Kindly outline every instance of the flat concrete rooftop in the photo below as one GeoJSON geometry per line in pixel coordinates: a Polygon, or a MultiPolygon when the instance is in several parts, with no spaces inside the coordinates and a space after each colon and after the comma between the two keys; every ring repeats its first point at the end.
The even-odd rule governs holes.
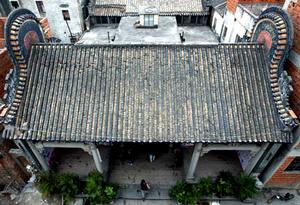
{"type": "Polygon", "coordinates": [[[179,33],[184,32],[185,42],[182,44],[207,44],[218,43],[218,39],[211,29],[207,26],[188,26],[178,27],[176,21],[176,17],[164,17],[160,16],[159,21],[158,28],[135,28],[134,23],[138,21],[140,17],[122,17],[119,26],[96,27],[85,33],[77,44],[181,44],[179,33]],[[108,34],[110,36],[110,40],[114,38],[114,41],[108,41],[108,34]]]}

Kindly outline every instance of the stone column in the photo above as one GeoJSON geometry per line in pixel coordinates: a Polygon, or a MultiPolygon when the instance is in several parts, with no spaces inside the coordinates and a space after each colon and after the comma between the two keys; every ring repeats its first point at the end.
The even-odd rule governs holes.
{"type": "MultiPolygon", "coordinates": [[[[264,143],[259,150],[260,151],[255,152],[253,157],[251,159],[249,163],[246,167],[244,171],[245,171],[246,174],[250,175],[260,159],[264,153],[267,148],[269,144],[270,143],[264,143]]],[[[253,152],[252,150],[251,152],[253,152]]]]}
{"type": "Polygon", "coordinates": [[[195,177],[195,172],[198,162],[199,158],[201,154],[202,148],[202,143],[195,143],[193,152],[190,163],[187,174],[186,179],[188,181],[194,181],[195,177]]]}
{"type": "Polygon", "coordinates": [[[90,147],[91,152],[95,163],[96,167],[99,172],[103,173],[103,169],[101,156],[99,151],[97,147],[96,148],[95,144],[91,144],[90,147]]]}
{"type": "Polygon", "coordinates": [[[35,146],[34,143],[30,142],[32,141],[27,141],[28,144],[34,155],[38,161],[44,171],[48,171],[49,169],[49,168],[48,164],[44,158],[35,146]]]}

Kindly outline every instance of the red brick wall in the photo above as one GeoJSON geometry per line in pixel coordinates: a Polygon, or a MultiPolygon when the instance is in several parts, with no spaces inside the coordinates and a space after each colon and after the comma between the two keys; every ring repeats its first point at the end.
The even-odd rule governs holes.
{"type": "Polygon", "coordinates": [[[292,109],[298,117],[299,119],[300,117],[300,68],[297,68],[294,64],[289,61],[287,61],[285,68],[289,74],[292,78],[293,79],[292,84],[294,90],[290,98],[290,104],[292,109]]]}
{"type": "Polygon", "coordinates": [[[228,10],[232,12],[233,13],[235,13],[237,7],[239,3],[253,3],[251,4],[258,3],[278,3],[283,4],[284,2],[284,0],[227,0],[227,6],[228,10]]]}
{"type": "Polygon", "coordinates": [[[24,173],[16,163],[13,158],[9,153],[10,148],[13,146],[13,143],[9,141],[4,141],[0,143],[0,151],[2,156],[0,159],[0,184],[4,184],[5,185],[9,183],[13,180],[18,184],[20,185],[24,185],[24,183],[28,180],[28,176],[24,173]]]}
{"type": "Polygon", "coordinates": [[[3,97],[4,93],[5,78],[10,69],[13,68],[13,65],[9,57],[8,52],[6,48],[2,49],[0,49],[0,81],[0,97],[3,97]]]}
{"type": "Polygon", "coordinates": [[[4,26],[6,18],[4,17],[0,17],[0,50],[2,47],[3,49],[5,45],[4,36],[4,26]]]}
{"type": "MultiPolygon", "coordinates": [[[[284,173],[285,168],[291,163],[294,157],[288,157],[287,159],[266,184],[268,186],[280,186],[291,187],[299,183],[300,179],[300,174],[293,173],[284,173]]],[[[299,119],[300,117],[300,68],[297,68],[294,64],[289,61],[287,61],[285,68],[293,80],[292,84],[294,89],[290,99],[290,103],[291,107],[299,119]]],[[[299,54],[300,54],[300,0],[295,3],[290,3],[288,8],[288,12],[292,19],[294,26],[294,43],[293,50],[299,54]]],[[[296,147],[300,149],[300,144],[296,147]]]]}
{"type": "Polygon", "coordinates": [[[285,172],[284,171],[292,161],[295,158],[293,157],[288,157],[287,159],[280,167],[277,171],[272,177],[266,184],[266,186],[275,187],[292,187],[296,185],[300,180],[300,174],[291,173],[287,173],[285,172]]]}
{"type": "Polygon", "coordinates": [[[294,26],[294,45],[293,50],[300,54],[300,0],[299,0],[295,3],[290,3],[288,7],[288,12],[290,15],[292,19],[294,26]]]}

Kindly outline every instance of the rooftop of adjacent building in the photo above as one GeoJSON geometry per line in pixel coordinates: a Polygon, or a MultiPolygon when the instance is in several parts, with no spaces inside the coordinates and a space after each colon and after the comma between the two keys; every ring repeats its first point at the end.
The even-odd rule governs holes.
{"type": "Polygon", "coordinates": [[[180,33],[184,32],[184,36],[185,40],[184,44],[218,43],[218,39],[209,26],[177,26],[176,17],[166,17],[160,16],[159,19],[158,28],[135,28],[134,23],[138,21],[140,17],[122,17],[119,26],[113,25],[106,27],[96,27],[85,33],[82,37],[77,43],[78,44],[144,44],[181,44],[180,33]],[[108,38],[115,39],[109,41],[108,38]]]}
{"type": "Polygon", "coordinates": [[[246,3],[242,4],[239,4],[240,8],[241,7],[245,10],[250,11],[248,12],[256,16],[257,17],[266,9],[270,7],[281,7],[282,5],[278,3],[254,3],[256,4],[250,3],[246,3]]]}

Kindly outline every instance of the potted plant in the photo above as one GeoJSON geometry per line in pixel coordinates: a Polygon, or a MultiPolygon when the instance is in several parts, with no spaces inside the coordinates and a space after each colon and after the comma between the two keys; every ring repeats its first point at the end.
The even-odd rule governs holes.
{"type": "Polygon", "coordinates": [[[238,198],[242,201],[253,198],[258,194],[258,191],[256,187],[256,180],[254,177],[246,175],[247,174],[242,173],[237,177],[236,182],[236,187],[235,191],[237,198],[238,198]]]}
{"type": "Polygon", "coordinates": [[[70,173],[63,173],[58,176],[58,189],[60,194],[63,198],[64,203],[67,204],[73,199],[74,195],[76,195],[79,191],[79,178],[77,175],[70,173]]]}
{"type": "Polygon", "coordinates": [[[100,172],[94,171],[88,175],[86,183],[86,192],[88,200],[91,205],[103,204],[107,204],[114,200],[117,196],[118,187],[112,184],[106,184],[104,181],[103,176],[100,172]]]}
{"type": "Polygon", "coordinates": [[[57,179],[57,175],[55,172],[51,171],[45,171],[47,172],[42,172],[37,175],[37,179],[35,183],[35,184],[39,190],[42,194],[43,197],[48,197],[53,195],[54,194],[58,193],[57,179]]]}
{"type": "Polygon", "coordinates": [[[201,197],[212,197],[212,196],[214,192],[214,183],[211,177],[206,177],[208,178],[201,178],[199,182],[195,185],[197,190],[198,195],[201,197]]]}
{"type": "Polygon", "coordinates": [[[215,191],[217,196],[220,197],[228,196],[232,196],[234,195],[235,179],[232,174],[231,172],[227,171],[221,171],[218,176],[215,183],[215,191]]]}
{"type": "Polygon", "coordinates": [[[183,204],[185,203],[185,199],[187,187],[187,183],[182,181],[177,181],[176,185],[172,187],[169,191],[169,196],[174,200],[178,202],[178,204],[183,204]]]}

